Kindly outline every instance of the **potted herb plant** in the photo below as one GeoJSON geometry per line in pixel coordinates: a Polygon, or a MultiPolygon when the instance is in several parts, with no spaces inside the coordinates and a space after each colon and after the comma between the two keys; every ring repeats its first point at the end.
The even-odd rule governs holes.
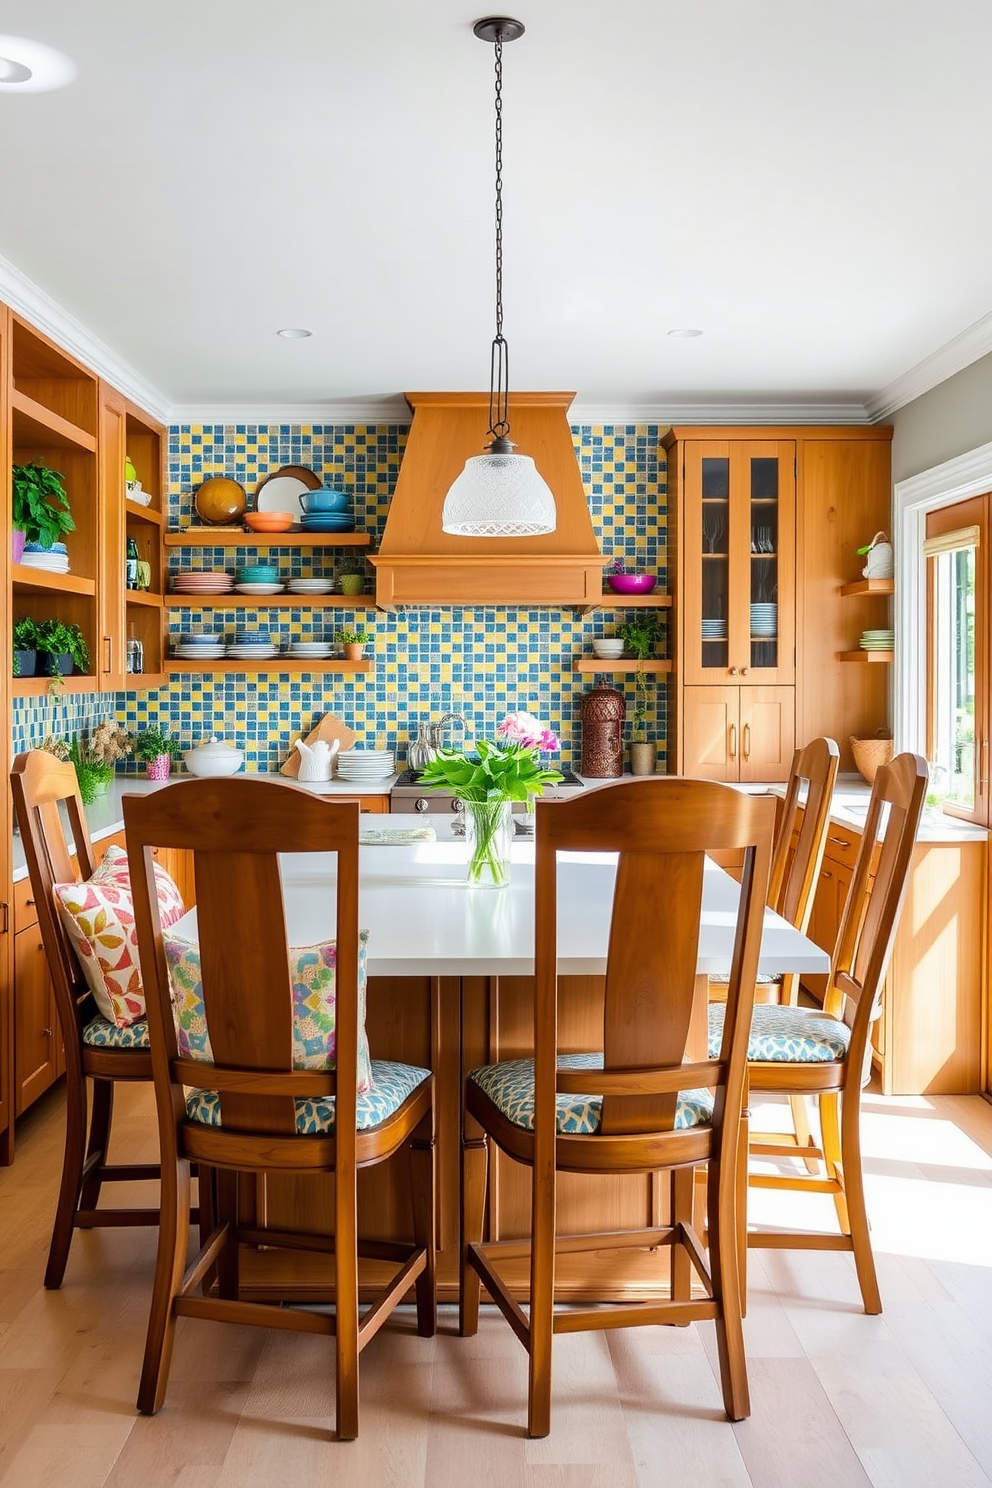
{"type": "MultiPolygon", "coordinates": [[[[635,696],[630,739],[631,772],[635,775],[649,775],[655,773],[657,762],[657,740],[648,740],[647,727],[648,680],[644,667],[639,665],[634,676],[635,696]]],[[[652,613],[639,614],[635,613],[623,621],[619,629],[626,648],[639,662],[643,662],[653,654],[658,631],[658,618],[652,613]]]]}
{"type": "Polygon", "coordinates": [[[362,658],[364,647],[368,640],[368,635],[364,630],[344,629],[338,633],[338,642],[342,645],[345,659],[352,660],[358,660],[362,658]]]}
{"type": "Polygon", "coordinates": [[[74,527],[62,474],[33,462],[25,465],[12,465],[12,524],[14,531],[14,561],[20,561],[25,542],[37,543],[48,550],[74,527]],[[20,548],[17,552],[18,535],[20,548]]]}
{"type": "Polygon", "coordinates": [[[114,776],[116,763],[130,754],[133,748],[133,737],[121,726],[106,720],[87,735],[75,735],[69,742],[52,736],[46,738],[41,747],[61,759],[70,761],[75,769],[81,799],[86,806],[106,792],[114,776]]]}
{"type": "Polygon", "coordinates": [[[343,564],[338,576],[340,590],[342,594],[351,595],[361,595],[365,590],[366,566],[363,558],[349,558],[343,564]]]}
{"type": "Polygon", "coordinates": [[[183,749],[181,743],[160,727],[149,727],[138,732],[135,740],[134,753],[136,758],[145,762],[147,778],[151,780],[165,780],[170,778],[172,763],[178,764],[182,757],[183,749]]]}
{"type": "Polygon", "coordinates": [[[38,670],[56,679],[71,674],[74,668],[81,673],[88,673],[90,665],[89,651],[81,629],[77,624],[52,619],[41,622],[37,628],[38,670]]]}
{"type": "Polygon", "coordinates": [[[12,635],[13,645],[13,675],[23,677],[34,676],[36,669],[38,645],[38,624],[30,617],[23,617],[15,622],[12,635]]]}

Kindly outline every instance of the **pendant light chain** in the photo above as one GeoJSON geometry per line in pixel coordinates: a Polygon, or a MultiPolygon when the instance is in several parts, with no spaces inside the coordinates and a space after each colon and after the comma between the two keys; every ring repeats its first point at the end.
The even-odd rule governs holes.
{"type": "Polygon", "coordinates": [[[509,432],[508,409],[508,346],[502,333],[503,321],[502,281],[503,251],[502,158],[502,34],[497,32],[495,40],[495,297],[495,337],[492,345],[490,387],[490,433],[496,438],[505,438],[509,432]]]}

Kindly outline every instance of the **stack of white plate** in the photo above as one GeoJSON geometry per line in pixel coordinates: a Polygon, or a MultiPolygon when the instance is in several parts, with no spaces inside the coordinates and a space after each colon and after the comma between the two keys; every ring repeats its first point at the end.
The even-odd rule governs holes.
{"type": "Polygon", "coordinates": [[[25,546],[20,562],[25,566],[33,567],[54,573],[64,574],[69,572],[69,560],[65,544],[57,543],[48,549],[38,546],[25,546]]]}
{"type": "Polygon", "coordinates": [[[352,749],[338,754],[338,775],[342,778],[357,784],[382,779],[394,773],[395,765],[394,752],[387,750],[368,750],[352,749]]]}
{"type": "Polygon", "coordinates": [[[224,570],[182,570],[173,575],[173,590],[178,593],[199,594],[218,594],[232,592],[233,580],[230,574],[224,570]]]}
{"type": "Polygon", "coordinates": [[[769,637],[774,638],[777,634],[777,604],[773,602],[766,603],[752,603],[750,607],[750,627],[752,636],[769,637]]]}
{"type": "Polygon", "coordinates": [[[252,594],[260,596],[273,595],[283,592],[285,586],[278,582],[237,582],[234,586],[236,591],[246,594],[252,594]]]}
{"type": "Polygon", "coordinates": [[[288,581],[288,589],[292,592],[300,594],[327,594],[333,591],[333,579],[321,578],[293,578],[288,581]]]}
{"type": "Polygon", "coordinates": [[[703,618],[701,622],[702,639],[727,639],[727,621],[723,619],[711,619],[703,618]]]}
{"type": "Polygon", "coordinates": [[[226,651],[225,645],[221,643],[190,642],[178,642],[173,645],[173,655],[179,658],[201,661],[206,660],[224,658],[226,651]]]}
{"type": "Polygon", "coordinates": [[[269,642],[236,642],[226,646],[226,653],[228,657],[245,660],[253,659],[258,660],[273,659],[279,655],[279,647],[269,642]]]}
{"type": "Polygon", "coordinates": [[[330,642],[311,642],[295,641],[290,644],[289,655],[296,658],[314,660],[330,658],[334,648],[330,642]]]}
{"type": "Polygon", "coordinates": [[[859,644],[861,649],[887,651],[892,650],[894,646],[894,629],[885,629],[883,630],[867,630],[862,633],[859,644]]]}

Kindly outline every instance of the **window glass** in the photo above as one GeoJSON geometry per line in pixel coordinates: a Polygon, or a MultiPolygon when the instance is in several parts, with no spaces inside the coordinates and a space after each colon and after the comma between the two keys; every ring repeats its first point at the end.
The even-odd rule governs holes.
{"type": "Polygon", "coordinates": [[[930,788],[950,804],[972,810],[976,800],[976,549],[970,546],[940,552],[929,557],[930,639],[928,745],[933,777],[930,788]]]}

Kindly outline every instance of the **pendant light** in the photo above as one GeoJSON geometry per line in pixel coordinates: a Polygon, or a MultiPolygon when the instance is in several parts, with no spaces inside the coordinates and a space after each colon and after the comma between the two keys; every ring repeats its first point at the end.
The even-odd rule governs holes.
{"type": "Polygon", "coordinates": [[[489,418],[491,441],[484,454],[468,458],[464,469],[451,486],[443,504],[442,529],[447,533],[471,537],[526,537],[554,531],[557,523],[554,497],[529,456],[515,454],[509,435],[508,345],[502,333],[503,314],[502,293],[502,45],[523,35],[525,27],[518,20],[493,16],[474,23],[474,35],[495,45],[495,334],[491,350],[489,418]]]}

